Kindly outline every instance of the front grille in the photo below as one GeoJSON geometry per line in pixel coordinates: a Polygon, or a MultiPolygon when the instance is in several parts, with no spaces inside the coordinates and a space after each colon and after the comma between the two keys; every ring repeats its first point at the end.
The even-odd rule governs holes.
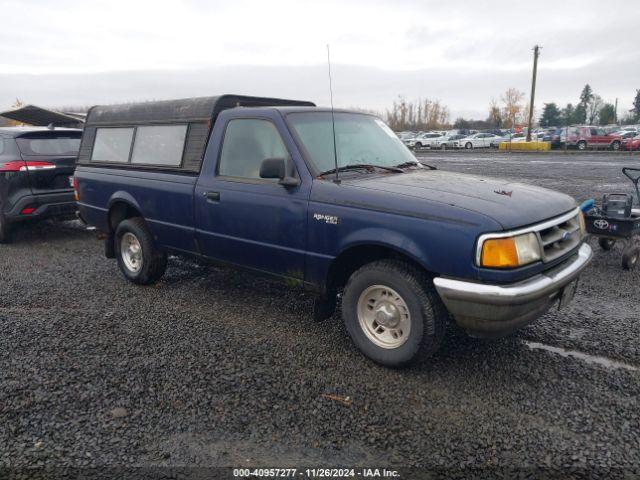
{"type": "Polygon", "coordinates": [[[580,228],[579,213],[569,219],[550,226],[537,232],[542,249],[542,258],[543,262],[547,263],[559,258],[568,253],[578,246],[582,240],[582,236],[580,228]]]}

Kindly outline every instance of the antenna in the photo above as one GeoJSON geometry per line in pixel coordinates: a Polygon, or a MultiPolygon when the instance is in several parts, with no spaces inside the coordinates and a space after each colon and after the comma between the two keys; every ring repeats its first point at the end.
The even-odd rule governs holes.
{"type": "Polygon", "coordinates": [[[331,114],[332,124],[333,144],[334,156],[335,172],[335,176],[334,183],[340,183],[338,175],[338,169],[337,148],[336,143],[335,122],[333,101],[332,82],[331,73],[330,52],[330,48],[328,43],[327,46],[327,57],[328,65],[329,87],[330,92],[331,114]]]}

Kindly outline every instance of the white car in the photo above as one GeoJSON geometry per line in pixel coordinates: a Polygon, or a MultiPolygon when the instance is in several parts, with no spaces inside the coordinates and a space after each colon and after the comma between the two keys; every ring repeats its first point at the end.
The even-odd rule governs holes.
{"type": "Polygon", "coordinates": [[[445,149],[450,148],[448,149],[456,148],[456,141],[461,140],[467,136],[463,134],[452,133],[454,134],[448,134],[441,137],[433,140],[430,148],[434,149],[435,148],[445,149]]]}
{"type": "Polygon", "coordinates": [[[502,137],[491,133],[477,133],[472,135],[468,136],[457,141],[455,146],[459,148],[471,149],[474,148],[487,148],[497,146],[500,142],[506,140],[502,137]]]}
{"type": "Polygon", "coordinates": [[[413,145],[408,144],[408,146],[412,147],[416,150],[423,149],[421,148],[431,147],[432,142],[437,139],[442,137],[443,135],[439,133],[430,132],[428,133],[424,133],[418,136],[413,139],[413,145]]]}

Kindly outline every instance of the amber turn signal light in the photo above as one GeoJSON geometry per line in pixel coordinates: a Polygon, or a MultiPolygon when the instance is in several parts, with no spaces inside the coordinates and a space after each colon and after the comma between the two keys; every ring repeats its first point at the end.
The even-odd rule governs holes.
{"type": "Polygon", "coordinates": [[[517,251],[515,242],[513,238],[497,238],[495,239],[489,239],[484,242],[482,249],[481,263],[483,267],[494,268],[502,268],[517,267],[519,264],[517,251]]]}

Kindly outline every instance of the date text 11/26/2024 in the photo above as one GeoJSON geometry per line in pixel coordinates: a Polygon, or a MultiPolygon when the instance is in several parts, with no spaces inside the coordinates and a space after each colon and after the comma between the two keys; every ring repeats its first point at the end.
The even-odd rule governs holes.
{"type": "Polygon", "coordinates": [[[270,478],[292,478],[296,477],[301,478],[355,478],[359,477],[364,478],[400,478],[399,472],[395,470],[383,468],[309,468],[305,469],[287,468],[256,468],[254,469],[242,468],[240,469],[233,469],[233,476],[241,478],[255,477],[270,478]]]}

